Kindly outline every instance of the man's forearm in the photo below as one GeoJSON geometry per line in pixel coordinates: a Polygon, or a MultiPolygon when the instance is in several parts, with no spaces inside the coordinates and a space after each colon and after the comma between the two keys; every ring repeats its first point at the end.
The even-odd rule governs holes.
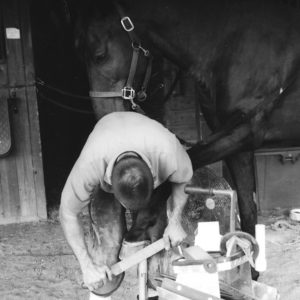
{"type": "Polygon", "coordinates": [[[172,194],[169,202],[168,217],[169,221],[163,236],[165,244],[165,249],[168,250],[172,247],[179,245],[186,237],[186,233],[183,228],[181,222],[182,216],[182,212],[184,208],[187,201],[187,196],[184,192],[184,184],[172,183],[172,194]]]}
{"type": "Polygon", "coordinates": [[[180,221],[181,219],[182,213],[187,201],[188,197],[188,196],[184,191],[185,184],[172,183],[172,191],[171,202],[172,200],[171,207],[171,212],[169,218],[169,222],[172,221],[180,221]]]}
{"type": "Polygon", "coordinates": [[[75,255],[77,258],[82,270],[91,260],[91,259],[88,253],[84,237],[83,229],[80,221],[77,215],[64,211],[61,207],[60,212],[60,219],[63,230],[66,238],[75,255]]]}

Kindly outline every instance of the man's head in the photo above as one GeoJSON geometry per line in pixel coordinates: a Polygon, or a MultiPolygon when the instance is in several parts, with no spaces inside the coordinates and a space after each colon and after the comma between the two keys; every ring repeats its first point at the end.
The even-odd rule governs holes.
{"type": "Polygon", "coordinates": [[[146,207],[149,202],[153,189],[153,177],[151,172],[148,166],[136,153],[132,152],[126,152],[121,154],[117,160],[112,171],[112,186],[115,197],[119,200],[122,205],[128,209],[134,210],[138,210],[144,207],[146,207]]]}

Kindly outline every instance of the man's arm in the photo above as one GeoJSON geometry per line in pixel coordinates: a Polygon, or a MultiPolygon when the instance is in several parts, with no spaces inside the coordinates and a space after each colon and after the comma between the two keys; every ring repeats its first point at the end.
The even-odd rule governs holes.
{"type": "Polygon", "coordinates": [[[99,266],[95,265],[93,261],[88,252],[84,237],[83,229],[80,220],[78,216],[81,211],[88,205],[89,201],[82,201],[77,198],[73,190],[69,181],[67,181],[66,185],[62,194],[61,200],[60,211],[59,210],[61,224],[66,238],[68,242],[79,262],[83,275],[84,282],[87,287],[91,290],[95,289],[99,287],[104,283],[105,284],[107,277],[111,280],[111,273],[110,269],[106,266],[99,266]]]}
{"type": "Polygon", "coordinates": [[[184,239],[187,235],[182,227],[181,223],[182,217],[182,213],[188,198],[188,195],[184,192],[184,188],[187,183],[172,183],[172,192],[169,200],[170,202],[170,211],[168,215],[169,222],[167,228],[166,228],[163,236],[165,244],[165,248],[168,250],[171,246],[173,247],[179,245],[184,239]]]}
{"type": "Polygon", "coordinates": [[[166,229],[164,235],[164,239],[167,250],[170,246],[174,247],[181,243],[187,235],[181,225],[182,213],[188,199],[188,195],[184,191],[185,186],[191,179],[193,175],[192,163],[186,151],[182,146],[176,138],[175,145],[172,156],[168,156],[166,160],[162,161],[161,165],[165,164],[171,166],[170,171],[173,167],[173,172],[168,178],[172,185],[172,192],[169,201],[170,212],[168,214],[169,223],[166,229]]]}

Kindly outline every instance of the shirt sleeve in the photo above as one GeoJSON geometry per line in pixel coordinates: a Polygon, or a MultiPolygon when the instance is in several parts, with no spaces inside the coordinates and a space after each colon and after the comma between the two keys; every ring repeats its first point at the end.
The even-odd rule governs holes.
{"type": "Polygon", "coordinates": [[[67,180],[66,184],[64,188],[64,192],[68,198],[71,194],[81,201],[86,201],[90,199],[90,197],[97,185],[99,185],[99,177],[93,165],[89,164],[84,164],[80,161],[77,161],[74,166],[67,180]]]}
{"type": "Polygon", "coordinates": [[[175,158],[177,167],[175,172],[170,175],[169,180],[170,182],[179,183],[185,183],[190,181],[193,175],[192,163],[186,151],[177,139],[176,140],[176,147],[175,158]]]}

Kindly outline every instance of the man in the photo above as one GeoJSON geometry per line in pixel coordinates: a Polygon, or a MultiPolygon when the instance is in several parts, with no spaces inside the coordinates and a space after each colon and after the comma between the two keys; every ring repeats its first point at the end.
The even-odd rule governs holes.
{"type": "Polygon", "coordinates": [[[192,166],[188,155],[175,136],[159,123],[143,115],[133,112],[116,112],[105,116],[96,125],[88,139],[68,178],[62,193],[60,211],[60,218],[65,235],[78,260],[82,270],[85,285],[91,290],[100,290],[102,295],[108,295],[118,287],[124,277],[113,277],[109,267],[117,261],[123,238],[131,242],[146,239],[153,241],[163,236],[166,250],[177,245],[187,236],[181,225],[181,214],[188,197],[184,192],[184,186],[192,177],[192,166]],[[89,203],[92,211],[92,217],[95,236],[93,245],[97,253],[93,257],[87,248],[78,215],[89,203]],[[127,234],[124,213],[124,207],[135,212],[132,228],[127,234]],[[169,196],[171,212],[168,216],[168,224],[164,224],[163,219],[166,215],[166,208],[164,204],[169,196]],[[164,232],[160,230],[162,224],[164,232]]]}

